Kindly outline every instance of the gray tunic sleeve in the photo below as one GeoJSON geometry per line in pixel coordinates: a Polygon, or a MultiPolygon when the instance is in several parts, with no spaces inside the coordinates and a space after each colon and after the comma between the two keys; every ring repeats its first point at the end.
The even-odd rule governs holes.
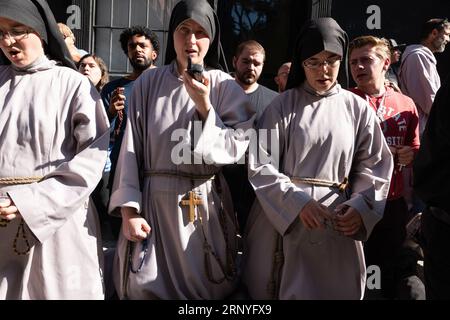
{"type": "Polygon", "coordinates": [[[287,126],[288,118],[284,117],[278,104],[279,99],[274,102],[267,107],[266,111],[258,124],[258,135],[253,136],[249,152],[249,179],[261,204],[267,217],[274,227],[281,235],[285,234],[291,224],[299,217],[299,213],[307,202],[311,200],[310,196],[292,182],[289,177],[282,173],[282,169],[280,165],[283,161],[282,156],[285,152],[285,147],[284,143],[287,138],[287,126]]]}
{"type": "Polygon", "coordinates": [[[213,107],[209,112],[208,116],[205,122],[200,136],[194,147],[194,157],[208,164],[221,165],[236,163],[245,153],[247,149],[249,141],[249,131],[252,127],[255,116],[251,117],[255,112],[243,90],[236,83],[233,79],[227,79],[221,81],[211,94],[213,107]]]}
{"type": "Polygon", "coordinates": [[[382,131],[377,121],[375,113],[371,109],[367,108],[366,112],[364,113],[356,134],[356,141],[355,152],[349,177],[352,194],[350,199],[344,203],[358,210],[362,217],[365,229],[363,229],[354,237],[360,240],[366,240],[377,222],[382,218],[387,197],[393,168],[393,162],[392,155],[386,142],[382,131]]]}
{"type": "MultiPolygon", "coordinates": [[[[39,241],[43,242],[57,231],[83,204],[87,207],[89,195],[93,191],[101,177],[102,171],[106,161],[108,140],[109,140],[108,122],[100,96],[87,80],[82,82],[74,96],[69,97],[69,110],[66,115],[69,125],[64,129],[62,122],[57,130],[65,130],[65,140],[62,146],[63,152],[66,156],[56,168],[45,176],[42,182],[19,186],[8,192],[28,226],[39,241]]],[[[75,86],[79,84],[71,82],[75,86]]]]}

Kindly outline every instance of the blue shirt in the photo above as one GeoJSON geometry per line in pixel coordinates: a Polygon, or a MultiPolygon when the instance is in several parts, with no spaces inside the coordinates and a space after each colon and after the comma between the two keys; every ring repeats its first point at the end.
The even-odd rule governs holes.
{"type": "Polygon", "coordinates": [[[113,179],[122,141],[126,126],[128,109],[128,103],[132,92],[132,88],[135,80],[131,80],[124,77],[111,81],[104,86],[101,92],[101,96],[110,122],[110,140],[108,152],[109,156],[109,161],[104,171],[111,171],[110,176],[110,180],[108,183],[108,187],[112,186],[113,179]],[[114,91],[118,87],[124,87],[124,94],[126,98],[123,111],[124,115],[123,121],[119,123],[117,114],[114,116],[109,113],[110,99],[114,91]],[[115,132],[118,132],[117,136],[115,132]]]}

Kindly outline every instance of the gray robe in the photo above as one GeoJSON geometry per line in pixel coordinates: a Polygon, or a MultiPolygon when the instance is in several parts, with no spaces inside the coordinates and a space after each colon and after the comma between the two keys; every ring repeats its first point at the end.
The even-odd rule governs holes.
{"type": "Polygon", "coordinates": [[[419,130],[421,136],[425,129],[435,96],[441,86],[441,82],[437,67],[437,61],[435,56],[430,49],[421,44],[407,46],[402,56],[401,63],[399,70],[400,87],[403,93],[412,99],[416,105],[419,115],[419,130]]]}
{"type": "Polygon", "coordinates": [[[211,87],[210,98],[213,107],[204,123],[202,132],[193,130],[196,124],[202,129],[195,107],[179,77],[174,63],[163,67],[146,71],[135,83],[129,106],[129,118],[118,162],[110,205],[110,211],[122,206],[134,207],[146,219],[152,229],[148,239],[148,253],[144,256],[142,242],[132,246],[132,267],[137,270],[143,258],[141,272],[133,273],[128,271],[127,241],[121,233],[118,244],[114,276],[119,296],[134,299],[221,299],[230,294],[236,286],[236,279],[228,279],[219,284],[212,283],[205,274],[205,263],[211,267],[214,280],[224,276],[216,259],[209,255],[210,263],[205,260],[204,237],[220,259],[222,266],[226,264],[227,242],[229,246],[228,253],[236,257],[236,228],[229,191],[220,170],[220,165],[237,162],[244,154],[248,145],[248,140],[243,133],[233,132],[230,128],[246,130],[252,126],[254,111],[244,92],[227,73],[216,70],[206,72],[211,87]],[[196,209],[197,219],[191,224],[188,219],[189,208],[180,206],[180,202],[191,189],[200,194],[204,204],[196,209]],[[144,172],[149,170],[179,172],[197,175],[216,173],[215,180],[192,180],[174,176],[145,176],[144,172]],[[217,189],[216,179],[221,183],[221,191],[217,189]],[[183,155],[185,159],[181,162],[177,155],[183,155]],[[222,201],[224,212],[220,214],[222,201]],[[221,215],[225,221],[221,227],[221,215]],[[199,215],[203,218],[201,223],[199,215]]]}
{"type": "MultiPolygon", "coordinates": [[[[0,228],[0,299],[104,299],[103,286],[100,267],[102,262],[101,248],[98,242],[98,219],[95,212],[88,206],[89,196],[99,181],[106,158],[108,139],[108,121],[100,97],[87,78],[69,68],[56,66],[54,62],[43,58],[27,72],[20,72],[9,66],[0,66],[0,178],[13,177],[17,178],[41,176],[44,180],[37,183],[9,186],[0,183],[0,190],[8,192],[26,223],[25,228],[31,249],[28,255],[16,255],[13,249],[13,243],[21,218],[16,218],[5,227],[0,228]]],[[[21,234],[17,246],[19,250],[25,249],[21,234]]]]}
{"type": "Polygon", "coordinates": [[[363,297],[365,282],[365,267],[362,242],[340,235],[331,228],[308,231],[301,222],[298,214],[310,199],[314,199],[332,209],[340,203],[345,203],[357,209],[361,214],[365,228],[355,236],[359,240],[366,240],[376,222],[382,217],[388,190],[392,167],[392,157],[372,109],[360,98],[337,85],[324,97],[317,96],[302,86],[284,92],[269,105],[260,121],[259,129],[275,129],[267,144],[259,144],[259,155],[270,155],[270,161],[265,161],[263,157],[257,159],[250,149],[249,172],[250,181],[254,188],[258,199],[251,210],[244,238],[244,262],[243,278],[251,296],[256,299],[270,299],[269,282],[271,278],[276,238],[277,234],[281,235],[284,255],[284,264],[281,270],[279,299],[359,299],[363,297]],[[351,199],[333,187],[314,186],[293,180],[289,177],[314,178],[340,183],[348,176],[350,181],[351,199]],[[273,139],[279,139],[279,153],[271,148],[273,139]]]}

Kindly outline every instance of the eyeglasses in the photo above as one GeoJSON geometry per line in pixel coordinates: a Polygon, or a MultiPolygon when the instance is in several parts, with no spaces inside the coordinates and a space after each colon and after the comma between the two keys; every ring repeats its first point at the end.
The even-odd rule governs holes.
{"type": "Polygon", "coordinates": [[[12,30],[6,31],[0,30],[0,41],[5,40],[7,35],[15,40],[21,40],[27,38],[29,33],[32,33],[33,31],[32,29],[22,28],[13,28],[12,30]]]}
{"type": "Polygon", "coordinates": [[[304,61],[303,64],[306,67],[310,69],[317,69],[321,67],[321,66],[334,67],[338,66],[341,60],[341,57],[337,56],[335,57],[331,57],[323,61],[319,61],[315,59],[311,59],[311,58],[304,61]]]}

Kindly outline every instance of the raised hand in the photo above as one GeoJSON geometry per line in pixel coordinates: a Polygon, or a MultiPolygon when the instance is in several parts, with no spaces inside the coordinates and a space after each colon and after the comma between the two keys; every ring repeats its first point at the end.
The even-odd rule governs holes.
{"type": "Polygon", "coordinates": [[[209,111],[212,107],[209,96],[210,92],[210,87],[208,78],[204,76],[201,83],[198,81],[191,77],[186,70],[183,73],[183,81],[185,85],[186,90],[191,98],[194,102],[197,110],[203,121],[207,118],[209,111]]]}

